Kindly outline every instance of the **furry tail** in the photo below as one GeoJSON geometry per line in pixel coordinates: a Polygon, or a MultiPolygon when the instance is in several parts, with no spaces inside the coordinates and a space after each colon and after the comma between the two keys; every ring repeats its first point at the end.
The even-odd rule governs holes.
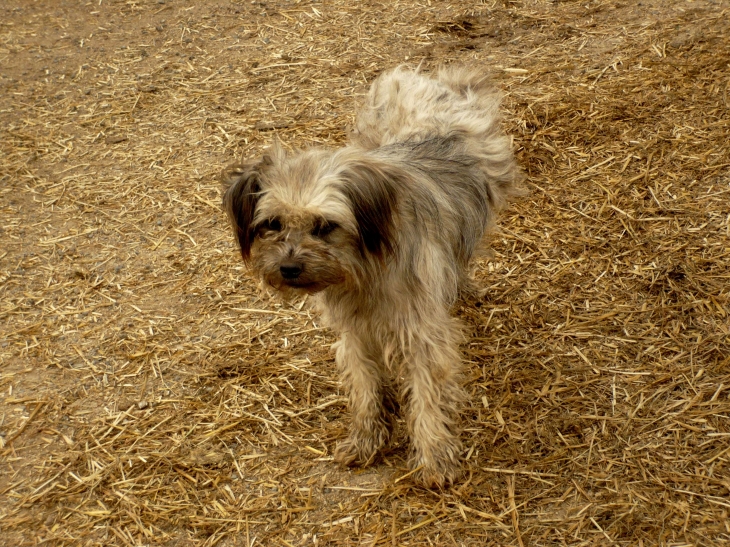
{"type": "Polygon", "coordinates": [[[510,195],[519,194],[519,183],[522,177],[511,150],[511,141],[502,131],[500,109],[501,95],[484,71],[456,66],[449,66],[441,69],[432,77],[404,67],[398,67],[379,76],[373,83],[364,106],[360,112],[351,139],[354,145],[367,149],[402,143],[415,143],[435,139],[458,137],[467,149],[469,157],[477,158],[488,182],[494,192],[496,209],[500,209],[510,195]]]}
{"type": "Polygon", "coordinates": [[[501,130],[501,116],[499,109],[503,96],[484,70],[455,65],[440,68],[436,76],[437,80],[447,86],[462,99],[465,109],[453,117],[452,130],[464,133],[467,139],[471,141],[475,155],[482,158],[484,169],[501,194],[500,205],[504,205],[510,196],[523,195],[525,191],[521,184],[524,179],[524,175],[517,165],[511,150],[511,141],[501,130]]]}
{"type": "Polygon", "coordinates": [[[450,87],[455,92],[463,97],[467,97],[471,92],[482,98],[488,97],[499,102],[500,96],[488,75],[483,70],[473,69],[461,66],[455,66],[453,65],[440,68],[437,74],[436,79],[450,87]]]}

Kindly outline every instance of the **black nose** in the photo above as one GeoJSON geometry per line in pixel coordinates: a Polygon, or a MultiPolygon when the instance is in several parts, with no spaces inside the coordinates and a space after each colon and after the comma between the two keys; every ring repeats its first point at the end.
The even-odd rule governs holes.
{"type": "Polygon", "coordinates": [[[287,262],[280,265],[280,273],[284,279],[292,280],[298,278],[303,270],[303,266],[301,263],[293,262],[287,262]]]}

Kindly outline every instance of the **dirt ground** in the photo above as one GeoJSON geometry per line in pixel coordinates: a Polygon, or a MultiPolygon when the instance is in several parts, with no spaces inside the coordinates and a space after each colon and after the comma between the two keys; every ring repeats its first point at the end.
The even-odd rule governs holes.
{"type": "Polygon", "coordinates": [[[0,3],[0,540],[3,545],[334,546],[493,546],[612,545],[718,546],[730,544],[730,45],[730,2],[709,0],[440,2],[436,0],[371,1],[7,0],[0,3]],[[304,300],[287,304],[261,292],[241,264],[221,210],[217,174],[228,161],[257,154],[276,137],[288,148],[342,144],[361,97],[376,74],[403,62],[429,70],[446,62],[484,67],[505,92],[505,122],[528,178],[529,194],[512,205],[492,239],[493,257],[478,264],[477,279],[488,291],[483,301],[455,310],[466,326],[462,351],[470,400],[463,413],[466,475],[452,490],[431,493],[409,482],[404,439],[375,466],[362,470],[341,470],[330,459],[334,445],[346,435],[347,415],[330,348],[333,340],[304,300]]]}

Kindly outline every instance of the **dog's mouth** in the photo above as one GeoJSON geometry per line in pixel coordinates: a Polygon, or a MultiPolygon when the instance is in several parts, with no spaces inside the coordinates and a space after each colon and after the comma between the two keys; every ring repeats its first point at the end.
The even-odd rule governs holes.
{"type": "Polygon", "coordinates": [[[320,281],[314,281],[302,278],[292,279],[288,279],[277,276],[277,279],[268,279],[267,283],[275,289],[282,292],[288,292],[292,291],[305,293],[313,295],[327,288],[331,284],[320,281]]]}
{"type": "Polygon", "coordinates": [[[304,291],[310,294],[313,294],[325,289],[328,285],[323,283],[317,282],[309,282],[305,280],[293,279],[283,279],[281,285],[292,289],[296,289],[304,291]]]}

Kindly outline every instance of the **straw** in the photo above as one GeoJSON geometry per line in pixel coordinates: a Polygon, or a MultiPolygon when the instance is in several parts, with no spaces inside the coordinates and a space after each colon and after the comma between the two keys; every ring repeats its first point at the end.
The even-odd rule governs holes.
{"type": "Polygon", "coordinates": [[[545,0],[469,3],[406,0],[395,2],[133,2],[104,0],[88,4],[21,3],[4,9],[0,32],[0,215],[0,529],[6,545],[111,546],[168,545],[213,546],[723,545],[730,541],[730,281],[729,20],[728,1],[552,2],[545,0]],[[255,157],[276,137],[288,148],[342,145],[367,86],[381,71],[404,62],[428,71],[452,62],[485,68],[505,92],[504,123],[528,177],[529,194],[507,210],[491,243],[494,256],[477,264],[477,282],[487,290],[483,300],[454,310],[467,327],[462,349],[469,398],[463,409],[464,479],[450,490],[434,493],[416,487],[407,473],[407,443],[402,430],[392,451],[367,470],[340,469],[332,460],[333,447],[347,435],[348,417],[330,346],[335,340],[306,301],[282,302],[259,288],[240,262],[220,204],[217,174],[223,165],[244,156],[255,157]]]}

